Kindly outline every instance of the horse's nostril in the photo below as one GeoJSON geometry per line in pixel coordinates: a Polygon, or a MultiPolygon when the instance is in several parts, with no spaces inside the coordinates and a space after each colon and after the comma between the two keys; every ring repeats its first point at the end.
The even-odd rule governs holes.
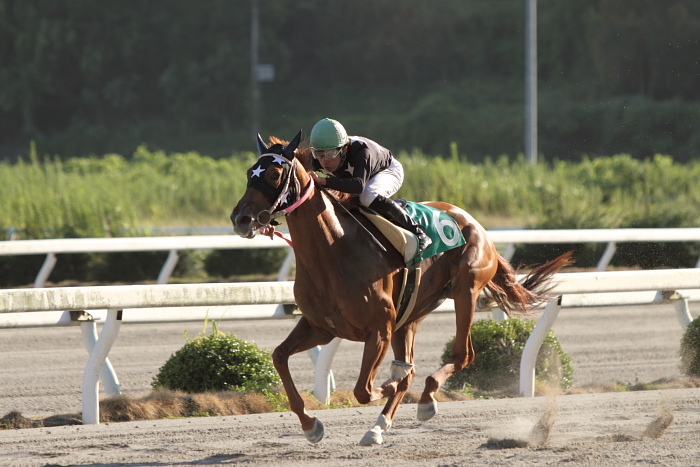
{"type": "Polygon", "coordinates": [[[249,216],[240,216],[236,218],[235,217],[234,224],[245,226],[248,225],[252,222],[252,218],[249,216]]]}

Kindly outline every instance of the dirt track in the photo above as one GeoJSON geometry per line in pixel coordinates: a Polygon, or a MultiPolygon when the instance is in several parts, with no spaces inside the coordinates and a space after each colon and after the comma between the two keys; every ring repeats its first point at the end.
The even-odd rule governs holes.
{"type": "MultiPolygon", "coordinates": [[[[667,465],[700,465],[700,389],[573,395],[548,398],[493,400],[441,403],[439,416],[424,424],[415,420],[415,404],[403,406],[383,446],[362,448],[356,444],[380,412],[377,407],[316,412],[326,427],[326,436],[320,444],[312,447],[302,436],[295,416],[285,413],[214,418],[0,431],[0,465],[198,465],[243,463],[261,465],[365,465],[402,460],[411,465],[544,465],[565,462],[570,465],[620,465],[640,462],[667,465]],[[545,413],[555,413],[549,441],[545,447],[532,446],[510,449],[486,447],[488,438],[526,440],[528,431],[545,413]],[[675,417],[672,424],[659,439],[638,439],[663,409],[675,417]]],[[[671,304],[650,307],[563,309],[554,327],[555,335],[573,360],[575,386],[604,385],[620,382],[649,382],[662,378],[678,378],[678,347],[682,332],[671,304]]],[[[15,409],[27,416],[44,416],[81,412],[80,384],[87,357],[77,328],[0,329],[0,416],[15,409]]],[[[183,329],[193,336],[202,330],[201,325],[124,325],[110,356],[125,394],[137,395],[148,391],[152,377],[169,356],[183,345],[183,329]]],[[[446,340],[455,333],[451,314],[435,314],[427,319],[418,335],[416,352],[418,374],[412,389],[421,390],[424,378],[436,368],[446,340]]],[[[295,323],[289,321],[225,322],[220,327],[267,348],[275,347],[295,323]]],[[[362,346],[344,341],[333,365],[338,388],[352,388],[356,379],[362,346]]],[[[313,371],[306,354],[293,357],[291,369],[301,389],[313,389],[313,371]]],[[[691,304],[692,316],[698,316],[697,304],[691,304]]]]}

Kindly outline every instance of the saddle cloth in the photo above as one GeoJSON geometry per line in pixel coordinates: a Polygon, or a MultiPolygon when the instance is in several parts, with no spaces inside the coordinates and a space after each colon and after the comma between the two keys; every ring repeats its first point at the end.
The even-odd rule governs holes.
{"type": "Polygon", "coordinates": [[[457,224],[453,219],[441,210],[415,202],[400,200],[396,202],[405,208],[411,218],[422,227],[424,231],[432,240],[432,244],[418,256],[417,253],[418,244],[416,236],[410,232],[397,226],[390,221],[368,209],[362,207],[361,212],[369,219],[403,256],[406,264],[414,260],[419,261],[465,244],[465,240],[462,233],[457,224]]]}

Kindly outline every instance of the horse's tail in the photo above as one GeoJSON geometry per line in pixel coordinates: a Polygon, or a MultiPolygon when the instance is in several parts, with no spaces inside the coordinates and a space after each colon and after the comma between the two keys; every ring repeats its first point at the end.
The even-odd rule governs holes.
{"type": "Polygon", "coordinates": [[[498,255],[498,268],[496,274],[486,286],[487,295],[504,311],[508,314],[512,312],[526,313],[550,299],[549,291],[555,286],[551,284],[552,276],[565,266],[574,263],[571,250],[553,260],[539,266],[526,276],[522,282],[517,282],[517,270],[502,256],[498,255]]]}

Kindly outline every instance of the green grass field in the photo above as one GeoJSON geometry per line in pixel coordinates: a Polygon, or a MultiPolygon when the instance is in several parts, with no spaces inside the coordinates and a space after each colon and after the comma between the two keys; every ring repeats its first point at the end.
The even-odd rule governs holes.
{"type": "MultiPolygon", "coordinates": [[[[505,156],[478,164],[466,162],[454,152],[450,158],[433,157],[417,152],[397,154],[405,169],[405,182],[397,196],[412,200],[441,200],[463,207],[488,228],[509,226],[553,228],[681,227],[698,225],[700,218],[700,163],[678,164],[667,156],[658,155],[651,160],[638,160],[628,155],[618,155],[581,161],[527,164],[522,157],[510,158],[505,156]]],[[[239,153],[227,158],[216,159],[195,153],[164,154],[141,147],[129,158],[115,154],[89,158],[39,157],[34,150],[28,159],[12,164],[0,162],[0,233],[15,228],[19,238],[90,237],[132,235],[145,229],[169,227],[227,227],[230,211],[245,190],[245,172],[255,159],[254,153],[239,153]]]]}

